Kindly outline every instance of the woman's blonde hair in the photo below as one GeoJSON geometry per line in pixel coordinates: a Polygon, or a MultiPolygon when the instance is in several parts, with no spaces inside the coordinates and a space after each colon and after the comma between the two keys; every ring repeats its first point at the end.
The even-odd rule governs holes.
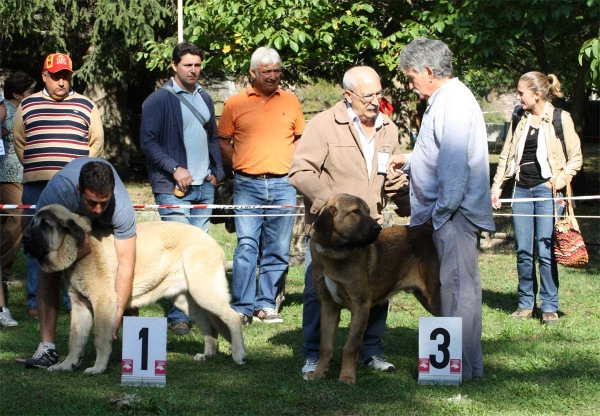
{"type": "Polygon", "coordinates": [[[546,75],[537,71],[532,71],[527,73],[526,73],[520,77],[519,82],[524,82],[527,88],[534,92],[541,92],[541,99],[548,100],[554,97],[563,97],[564,95],[561,91],[561,85],[556,75],[552,74],[546,75]]]}

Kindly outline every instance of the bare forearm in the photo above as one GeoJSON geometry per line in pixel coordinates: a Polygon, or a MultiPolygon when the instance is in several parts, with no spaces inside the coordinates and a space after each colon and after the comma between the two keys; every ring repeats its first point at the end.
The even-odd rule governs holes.
{"type": "Polygon", "coordinates": [[[221,153],[223,158],[228,164],[232,165],[232,161],[233,153],[234,149],[230,142],[230,139],[220,138],[220,143],[221,153]]]}
{"type": "Polygon", "coordinates": [[[123,240],[119,240],[115,239],[115,246],[118,262],[115,289],[117,296],[117,314],[112,338],[116,339],[123,315],[132,295],[133,282],[134,278],[136,253],[136,236],[123,240]]]}

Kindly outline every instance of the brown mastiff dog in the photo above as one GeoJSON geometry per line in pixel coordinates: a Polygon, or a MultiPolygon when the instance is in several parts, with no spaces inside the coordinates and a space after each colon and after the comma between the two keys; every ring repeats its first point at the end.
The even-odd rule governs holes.
{"type": "Polygon", "coordinates": [[[308,379],[323,379],[332,358],[341,309],[346,308],[352,312],[348,339],[343,350],[340,380],[353,386],[356,382],[356,369],[359,351],[367,324],[371,307],[386,300],[401,291],[412,292],[427,311],[436,316],[440,313],[439,261],[432,238],[433,227],[426,225],[420,227],[396,226],[384,229],[370,216],[368,205],[360,198],[345,194],[338,194],[330,200],[314,223],[310,243],[313,266],[313,281],[322,304],[320,356],[316,370],[307,374],[308,379]]]}
{"type": "MultiPolygon", "coordinates": [[[[230,307],[230,295],[224,267],[225,255],[218,243],[200,228],[176,222],[140,222],[137,226],[137,250],[132,297],[127,307],[138,307],[152,303],[161,298],[169,298],[197,324],[204,336],[204,353],[199,353],[194,358],[197,362],[216,355],[218,334],[223,335],[231,344],[232,359],[239,364],[245,364],[246,354],[239,315],[230,307]]],[[[28,235],[24,239],[24,249],[37,259],[42,270],[49,273],[64,271],[72,304],[69,346],[69,354],[63,362],[50,367],[48,371],[71,371],[80,363],[93,323],[95,327],[96,360],[94,366],[84,370],[90,374],[100,374],[105,371],[111,351],[112,333],[117,311],[117,296],[115,290],[117,259],[112,234],[91,231],[89,219],[72,213],[61,205],[50,205],[37,212],[31,223],[28,235]],[[77,243],[83,241],[86,233],[90,234],[91,253],[77,261],[77,243]]]]}

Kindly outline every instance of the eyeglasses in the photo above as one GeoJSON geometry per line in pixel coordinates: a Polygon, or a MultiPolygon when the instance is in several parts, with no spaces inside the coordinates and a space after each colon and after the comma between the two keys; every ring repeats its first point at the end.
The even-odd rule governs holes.
{"type": "Polygon", "coordinates": [[[355,91],[347,90],[351,93],[355,95],[360,98],[363,104],[370,104],[376,97],[379,102],[383,97],[383,93],[382,91],[376,92],[378,93],[369,94],[365,96],[362,96],[354,92],[355,91]]]}

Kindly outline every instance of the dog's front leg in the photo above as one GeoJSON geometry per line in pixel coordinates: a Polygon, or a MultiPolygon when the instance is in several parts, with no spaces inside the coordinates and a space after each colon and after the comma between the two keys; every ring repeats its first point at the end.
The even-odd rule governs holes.
{"type": "Polygon", "coordinates": [[[356,300],[352,303],[351,316],[351,320],[348,339],[343,349],[342,362],[342,368],[339,380],[349,385],[356,385],[356,370],[359,351],[361,347],[364,334],[368,322],[370,310],[370,302],[360,302],[356,300]]]}
{"type": "Polygon", "coordinates": [[[317,379],[323,379],[328,369],[333,356],[337,332],[339,326],[341,309],[335,304],[328,302],[322,302],[321,311],[321,335],[318,364],[313,374],[308,378],[317,379]]]}
{"type": "Polygon", "coordinates": [[[62,363],[54,365],[48,368],[48,371],[71,371],[78,367],[83,356],[83,350],[87,342],[89,334],[91,330],[93,319],[90,305],[86,301],[82,299],[76,293],[69,291],[72,305],[69,342],[69,350],[68,355],[62,363]]]}
{"type": "Polygon", "coordinates": [[[95,334],[96,360],[94,366],[86,369],[83,373],[90,374],[101,374],[105,371],[112,349],[112,336],[114,324],[116,319],[117,307],[117,297],[115,292],[105,293],[103,298],[99,299],[91,300],[94,312],[95,334]]]}

